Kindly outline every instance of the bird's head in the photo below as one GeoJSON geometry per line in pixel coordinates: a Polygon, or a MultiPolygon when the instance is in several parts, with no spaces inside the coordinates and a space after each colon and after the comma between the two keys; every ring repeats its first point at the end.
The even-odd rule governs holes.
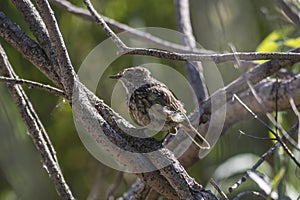
{"type": "Polygon", "coordinates": [[[151,80],[150,71],[144,67],[138,66],[136,67],[127,68],[119,72],[118,74],[109,76],[111,78],[117,79],[121,80],[122,83],[125,88],[130,91],[134,90],[141,86],[150,82],[151,80]]]}

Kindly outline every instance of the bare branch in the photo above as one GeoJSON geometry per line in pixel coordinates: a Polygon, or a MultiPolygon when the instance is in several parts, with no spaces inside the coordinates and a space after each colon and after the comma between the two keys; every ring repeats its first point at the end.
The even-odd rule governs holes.
{"type": "Polygon", "coordinates": [[[277,0],[277,3],[279,6],[290,20],[291,20],[298,29],[300,29],[300,17],[296,10],[296,8],[285,0],[277,0]]]}
{"type": "Polygon", "coordinates": [[[52,64],[43,50],[39,45],[25,34],[20,28],[4,15],[4,13],[0,12],[0,36],[13,47],[18,51],[27,59],[39,69],[45,75],[54,83],[59,87],[61,87],[60,79],[58,74],[53,69],[52,64]]]}
{"type": "MultiPolygon", "coordinates": [[[[247,81],[248,81],[253,85],[254,85],[262,80],[267,77],[273,74],[277,71],[283,67],[291,65],[297,62],[293,60],[280,60],[276,59],[278,60],[272,60],[256,66],[249,71],[245,73],[235,80],[228,85],[212,94],[209,99],[208,99],[202,103],[203,113],[206,114],[210,112],[211,103],[211,99],[220,99],[223,95],[227,95],[227,99],[231,99],[233,94],[237,94],[247,89],[248,86],[247,81]]],[[[300,47],[295,49],[290,52],[294,52],[299,53],[300,51],[300,47]]],[[[242,58],[237,54],[239,53],[234,53],[235,57],[242,58]]],[[[218,105],[221,106],[223,105],[218,105]]]]}
{"type": "MultiPolygon", "coordinates": [[[[288,80],[279,80],[278,95],[278,110],[280,111],[285,110],[290,108],[289,98],[292,97],[298,107],[300,104],[300,75],[288,80]]],[[[257,94],[261,98],[264,103],[267,112],[275,111],[276,105],[274,101],[276,94],[274,89],[276,83],[274,79],[268,79],[270,80],[265,80],[254,86],[254,88],[257,94]]],[[[238,102],[234,102],[230,100],[227,103],[227,118],[225,124],[226,124],[225,131],[229,127],[236,123],[249,117],[249,113],[245,110],[242,107],[238,102]],[[239,115],[236,114],[238,110],[239,115]]],[[[254,111],[255,113],[262,114],[264,113],[252,94],[247,90],[239,94],[242,101],[254,111]]]]}
{"type": "MultiPolygon", "coordinates": [[[[249,170],[254,171],[265,161],[266,157],[267,157],[273,153],[281,144],[278,140],[277,142],[270,147],[260,158],[252,167],[252,168],[249,170]]],[[[246,172],[236,181],[234,185],[229,188],[229,192],[233,192],[236,189],[244,182],[245,182],[248,177],[248,173],[246,172]]],[[[291,129],[287,132],[287,135],[284,135],[282,138],[281,136],[281,140],[285,140],[287,136],[293,134],[298,128],[299,124],[297,121],[297,123],[293,125],[291,129]]]]}
{"type": "MultiPolygon", "coordinates": [[[[295,77],[288,80],[283,80],[279,81],[278,96],[278,110],[280,111],[290,109],[289,96],[293,98],[297,106],[300,106],[300,75],[295,77]]],[[[240,105],[237,101],[233,102],[230,98],[226,104],[226,117],[222,133],[224,133],[232,126],[237,123],[250,117],[249,112],[240,105]]],[[[257,94],[262,98],[268,112],[276,111],[276,105],[274,101],[276,94],[274,88],[276,84],[274,79],[268,79],[261,82],[254,86],[257,94]]],[[[244,90],[239,95],[242,101],[253,110],[256,114],[264,114],[256,101],[254,97],[249,90],[244,90]]],[[[185,167],[189,167],[199,159],[196,145],[192,145],[184,154],[179,160],[185,167]]],[[[207,129],[209,121],[199,126],[199,131],[205,133],[207,129]]],[[[184,140],[181,137],[177,139],[184,140]]],[[[217,109],[215,112],[219,112],[217,109]]],[[[184,134],[181,135],[184,137],[184,134]]],[[[219,108],[222,109],[222,107],[219,108]]]]}
{"type": "MultiPolygon", "coordinates": [[[[176,10],[177,16],[177,22],[179,31],[183,33],[183,38],[181,38],[183,44],[188,47],[192,50],[196,48],[196,42],[193,33],[190,19],[189,4],[189,0],[176,0],[175,3],[176,10]]],[[[208,92],[206,86],[204,77],[202,64],[199,62],[185,62],[185,69],[187,76],[188,79],[197,97],[198,102],[202,102],[204,100],[208,97],[208,92]]]]}
{"type": "MultiPolygon", "coordinates": [[[[70,200],[75,199],[70,191],[69,187],[65,181],[62,173],[58,164],[56,156],[55,151],[42,124],[34,110],[32,105],[20,85],[14,85],[8,84],[8,88],[15,102],[23,120],[26,125],[32,139],[36,147],[41,155],[43,164],[46,168],[48,173],[54,184],[61,198],[66,200],[70,200]]],[[[3,49],[0,44],[0,67],[2,72],[4,76],[8,76],[12,78],[16,79],[17,77],[12,68],[3,49]]]]}
{"type": "Polygon", "coordinates": [[[113,182],[109,187],[106,192],[105,196],[106,198],[104,199],[110,199],[113,195],[120,184],[124,174],[123,172],[118,172],[117,176],[116,176],[114,181],[113,182]]]}
{"type": "MultiPolygon", "coordinates": [[[[30,0],[15,0],[13,1],[18,10],[20,11],[34,36],[36,37],[39,43],[51,61],[53,70],[54,71],[58,74],[60,74],[60,73],[57,60],[55,56],[54,49],[52,48],[50,38],[48,34],[48,31],[41,17],[36,9],[30,0]]],[[[60,82],[60,86],[62,89],[62,86],[60,82]]]]}
{"type": "Polygon", "coordinates": [[[221,196],[223,200],[228,200],[228,197],[226,195],[221,189],[212,177],[210,180],[210,184],[214,187],[221,196]]]}
{"type": "Polygon", "coordinates": [[[37,39],[42,48],[44,49],[48,57],[49,57],[50,59],[52,50],[49,36],[46,27],[41,18],[38,12],[35,8],[31,1],[27,0],[13,0],[14,3],[18,10],[20,11],[29,27],[31,31],[37,39]]]}
{"type": "Polygon", "coordinates": [[[106,23],[103,19],[101,15],[100,16],[94,8],[90,1],[91,0],[83,0],[84,3],[91,14],[95,19],[99,26],[104,30],[108,37],[112,39],[121,52],[119,53],[124,53],[126,52],[128,48],[127,47],[122,41],[111,29],[106,23]]]}
{"type": "Polygon", "coordinates": [[[50,6],[47,0],[35,0],[37,6],[41,16],[47,28],[49,36],[50,36],[51,46],[53,47],[55,56],[60,69],[60,75],[61,81],[64,87],[64,90],[67,96],[71,99],[74,85],[74,82],[76,78],[76,76],[71,62],[64,42],[60,31],[55,17],[53,11],[50,6]]]}
{"type": "Polygon", "coordinates": [[[275,52],[271,53],[245,52],[227,53],[221,54],[185,54],[156,49],[138,48],[128,48],[128,52],[125,54],[136,55],[144,55],[173,60],[186,61],[211,61],[217,63],[227,62],[231,61],[235,61],[237,56],[241,60],[247,60],[245,61],[256,60],[277,60],[282,62],[286,61],[295,63],[300,61],[300,56],[299,52],[289,52],[285,53],[275,52]]]}
{"type": "MultiPolygon", "coordinates": [[[[296,158],[292,152],[285,143],[280,137],[277,132],[273,131],[271,127],[268,126],[266,122],[265,122],[259,117],[243,102],[241,100],[238,96],[234,94],[233,97],[233,98],[238,100],[238,101],[252,116],[262,124],[275,136],[276,140],[280,143],[284,150],[294,162],[298,167],[300,167],[300,163],[296,158]]],[[[262,111],[265,112],[265,110],[262,111]]]]}
{"type": "MultiPolygon", "coordinates": [[[[135,38],[137,38],[148,41],[163,47],[164,48],[179,52],[184,52],[203,53],[201,54],[210,53],[216,53],[213,51],[202,49],[195,48],[191,50],[189,47],[170,42],[163,39],[157,37],[149,33],[144,32],[126,25],[109,18],[101,15],[104,21],[111,27],[115,30],[118,31],[125,31],[127,32],[135,38]]],[[[50,2],[63,9],[63,10],[93,22],[95,21],[95,18],[91,15],[89,11],[76,6],[65,0],[50,0],[50,2]]]]}
{"type": "Polygon", "coordinates": [[[30,88],[34,88],[47,91],[48,92],[52,93],[58,96],[65,97],[65,96],[64,92],[54,87],[47,85],[36,82],[23,79],[19,79],[4,77],[0,76],[0,81],[10,83],[17,84],[21,84],[25,85],[30,88]]]}
{"type": "Polygon", "coordinates": [[[296,62],[300,61],[300,53],[296,51],[285,53],[260,53],[256,52],[246,53],[236,53],[214,54],[193,54],[177,53],[163,50],[144,48],[137,48],[127,47],[115,33],[111,29],[97,12],[92,5],[89,0],[83,0],[91,13],[95,18],[96,21],[105,32],[113,41],[120,51],[122,53],[133,55],[144,55],[173,60],[186,61],[212,61],[216,63],[226,62],[231,61],[235,61],[237,57],[241,60],[271,60],[271,59],[283,61],[289,60],[289,62],[296,62]]]}

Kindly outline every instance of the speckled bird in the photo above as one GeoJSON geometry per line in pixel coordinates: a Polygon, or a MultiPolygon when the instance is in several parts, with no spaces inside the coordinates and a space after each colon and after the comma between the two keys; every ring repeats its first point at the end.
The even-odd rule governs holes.
{"type": "Polygon", "coordinates": [[[143,126],[147,126],[152,129],[159,130],[172,134],[177,134],[177,127],[182,127],[184,131],[199,148],[206,149],[210,148],[209,144],[198,131],[194,128],[186,115],[186,112],[181,102],[175,98],[173,94],[166,85],[153,78],[149,70],[141,66],[138,66],[125,69],[115,75],[110,76],[110,78],[119,79],[126,91],[126,95],[127,103],[131,117],[139,124],[143,126]],[[207,145],[203,146],[199,143],[204,143],[207,145]],[[196,134],[197,141],[193,138],[196,134]]]}

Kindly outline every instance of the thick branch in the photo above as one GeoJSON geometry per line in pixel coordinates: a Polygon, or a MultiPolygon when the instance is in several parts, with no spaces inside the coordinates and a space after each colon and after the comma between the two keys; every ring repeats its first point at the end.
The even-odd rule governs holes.
{"type": "MultiPolygon", "coordinates": [[[[264,111],[259,104],[255,98],[249,90],[243,92],[238,95],[244,103],[254,112],[257,114],[264,114],[265,111],[270,112],[276,111],[276,105],[279,112],[280,111],[290,109],[291,106],[289,100],[289,96],[293,98],[298,107],[300,104],[300,74],[288,80],[279,80],[278,84],[274,79],[265,80],[261,82],[254,87],[256,94],[260,97],[264,104],[266,110],[264,111]],[[277,98],[277,106],[275,100],[277,98]]],[[[236,101],[231,101],[229,100],[227,104],[227,115],[225,124],[226,124],[225,130],[234,124],[242,120],[249,118],[250,116],[249,112],[240,104],[236,101]]]]}
{"type": "MultiPolygon", "coordinates": [[[[210,97],[210,98],[203,102],[201,106],[203,109],[205,114],[210,112],[211,102],[212,99],[217,99],[217,100],[222,98],[222,96],[226,95],[227,99],[227,100],[231,99],[233,94],[237,94],[247,89],[248,87],[247,81],[253,85],[254,85],[262,80],[267,77],[270,76],[283,67],[291,65],[296,63],[297,61],[291,59],[289,60],[272,60],[256,66],[249,71],[245,73],[225,87],[217,91],[213,94],[210,97]]],[[[296,48],[290,52],[300,53],[300,48],[296,48]]],[[[223,105],[218,105],[221,106],[223,105]]]]}
{"type": "Polygon", "coordinates": [[[0,36],[7,42],[24,56],[28,60],[40,70],[46,76],[54,83],[59,87],[61,86],[60,79],[57,73],[53,70],[51,61],[50,61],[45,53],[41,47],[34,41],[25,34],[20,28],[4,15],[4,13],[0,12],[0,36]]]}
{"type": "MultiPolygon", "coordinates": [[[[54,50],[51,45],[50,37],[49,37],[47,29],[41,17],[36,9],[30,0],[13,0],[14,3],[23,16],[31,31],[38,41],[39,43],[46,53],[52,64],[53,71],[55,71],[57,75],[58,74],[60,73],[57,60],[55,56],[54,50]]],[[[60,87],[62,88],[62,86],[60,83],[60,87]]]]}
{"type": "MultiPolygon", "coordinates": [[[[276,104],[274,100],[277,98],[278,100],[277,108],[279,111],[284,110],[290,109],[289,95],[294,99],[296,105],[300,107],[300,74],[289,80],[279,80],[279,86],[280,87],[276,86],[276,81],[272,79],[266,80],[263,81],[254,86],[254,88],[257,94],[263,101],[267,112],[272,112],[276,110],[276,104]],[[278,93],[276,92],[275,87],[278,87],[278,93]]],[[[243,108],[241,104],[236,101],[229,99],[226,104],[226,118],[223,129],[222,133],[224,134],[227,130],[235,124],[250,117],[251,116],[247,110],[243,108]]],[[[239,96],[244,103],[249,107],[257,114],[265,114],[261,107],[249,89],[240,93],[239,96]]],[[[195,162],[199,159],[196,145],[192,145],[188,150],[180,159],[180,162],[183,163],[185,167],[190,167],[195,162]]],[[[207,130],[207,123],[200,125],[199,131],[205,133],[207,130]]],[[[184,139],[184,134],[182,134],[183,139],[184,139]]],[[[216,114],[218,111],[216,109],[216,114]]]]}
{"type": "Polygon", "coordinates": [[[51,46],[53,47],[55,56],[57,60],[58,65],[59,65],[61,81],[64,87],[64,91],[69,98],[71,98],[73,90],[75,78],[76,76],[70,59],[63,39],[56,20],[54,13],[49,4],[47,0],[35,0],[37,6],[41,16],[47,28],[50,38],[51,46]]]}
{"type": "MultiPolygon", "coordinates": [[[[92,135],[97,136],[97,140],[105,150],[121,163],[123,163],[128,167],[133,167],[129,170],[136,171],[140,167],[144,167],[157,169],[157,171],[142,173],[138,173],[137,176],[142,179],[148,184],[160,193],[170,199],[175,199],[178,194],[178,191],[174,190],[181,185],[171,187],[170,183],[161,175],[166,172],[164,168],[161,168],[163,163],[170,163],[169,169],[168,173],[170,173],[178,180],[186,181],[186,183],[193,183],[192,178],[188,176],[186,171],[182,168],[178,169],[178,161],[173,156],[171,152],[164,148],[156,149],[157,148],[158,143],[151,138],[147,139],[135,138],[131,137],[120,128],[126,126],[127,122],[122,118],[116,114],[93,94],[86,90],[85,87],[79,84],[77,90],[79,96],[73,99],[73,110],[78,115],[76,119],[81,121],[84,126],[92,135]],[[138,151],[143,152],[148,152],[154,148],[157,153],[152,157],[142,154],[137,154],[135,160],[140,161],[133,163],[130,161],[134,158],[126,157],[126,154],[122,154],[123,150],[134,152],[138,151]],[[112,143],[122,148],[121,150],[110,144],[112,143]],[[107,121],[103,121],[102,115],[107,121]],[[177,163],[176,166],[172,163],[177,163]],[[182,178],[183,174],[185,179],[182,178]]],[[[170,174],[166,175],[165,173],[166,178],[170,176],[170,174]]],[[[189,190],[190,186],[184,190],[189,190]]]]}

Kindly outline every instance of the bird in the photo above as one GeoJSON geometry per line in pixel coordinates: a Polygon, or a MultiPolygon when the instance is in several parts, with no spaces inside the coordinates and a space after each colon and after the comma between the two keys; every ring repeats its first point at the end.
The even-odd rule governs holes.
{"type": "Polygon", "coordinates": [[[194,128],[186,114],[183,104],[179,101],[165,84],[157,80],[151,76],[151,72],[143,66],[137,66],[133,67],[127,68],[114,75],[108,76],[111,78],[120,80],[126,92],[127,105],[129,109],[130,116],[140,125],[149,127],[155,130],[160,130],[168,134],[175,135],[178,127],[181,127],[193,142],[201,149],[209,149],[210,145],[204,137],[194,128]],[[206,144],[204,147],[201,143],[206,144]]]}

